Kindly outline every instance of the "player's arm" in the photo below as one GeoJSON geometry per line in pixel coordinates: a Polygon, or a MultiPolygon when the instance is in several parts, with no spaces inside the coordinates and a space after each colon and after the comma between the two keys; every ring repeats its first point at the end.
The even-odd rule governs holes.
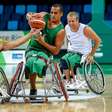
{"type": "Polygon", "coordinates": [[[91,39],[94,43],[94,46],[93,46],[91,51],[87,56],[86,60],[90,63],[93,61],[93,57],[95,53],[97,48],[99,47],[101,40],[99,36],[89,27],[87,27],[84,29],[84,33],[86,37],[91,39]]]}
{"type": "Polygon", "coordinates": [[[24,43],[29,40],[32,36],[33,35],[37,33],[37,30],[33,29],[29,32],[29,33],[24,36],[17,39],[13,41],[9,41],[4,43],[3,48],[3,50],[7,50],[12,49],[19,46],[20,45],[24,43]]]}
{"type": "Polygon", "coordinates": [[[51,45],[44,41],[44,37],[41,36],[36,39],[39,43],[48,49],[51,53],[55,55],[58,54],[63,44],[65,35],[65,30],[64,29],[59,32],[58,33],[55,40],[55,45],[51,45]]]}
{"type": "Polygon", "coordinates": [[[87,37],[93,40],[94,44],[94,47],[93,45],[92,50],[90,54],[93,56],[95,54],[96,50],[99,46],[101,41],[100,37],[89,27],[87,27],[84,29],[84,33],[86,36],[87,37]]]}

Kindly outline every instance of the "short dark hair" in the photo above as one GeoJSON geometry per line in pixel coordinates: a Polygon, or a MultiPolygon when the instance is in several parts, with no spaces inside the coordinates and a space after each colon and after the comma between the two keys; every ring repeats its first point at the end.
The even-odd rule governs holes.
{"type": "Polygon", "coordinates": [[[59,7],[60,8],[60,12],[63,12],[63,8],[61,4],[53,4],[52,7],[59,7]]]}

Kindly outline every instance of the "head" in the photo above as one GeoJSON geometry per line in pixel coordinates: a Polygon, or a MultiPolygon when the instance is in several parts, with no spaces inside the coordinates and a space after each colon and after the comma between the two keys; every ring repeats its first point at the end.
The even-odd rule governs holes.
{"type": "Polygon", "coordinates": [[[52,5],[50,13],[51,17],[50,20],[55,23],[57,23],[61,21],[61,17],[63,16],[63,9],[61,4],[56,4],[52,5]]]}
{"type": "Polygon", "coordinates": [[[78,26],[79,24],[79,14],[76,12],[72,11],[68,13],[67,17],[67,21],[71,28],[72,27],[73,28],[78,26]]]}

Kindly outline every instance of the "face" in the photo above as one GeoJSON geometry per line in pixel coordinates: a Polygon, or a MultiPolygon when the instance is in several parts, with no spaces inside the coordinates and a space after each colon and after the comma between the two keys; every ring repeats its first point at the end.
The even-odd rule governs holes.
{"type": "Polygon", "coordinates": [[[73,28],[77,28],[78,27],[79,21],[77,20],[75,16],[68,16],[67,19],[67,21],[70,27],[73,28]]]}
{"type": "Polygon", "coordinates": [[[0,43],[0,52],[3,48],[3,43],[0,43]]]}
{"type": "Polygon", "coordinates": [[[51,10],[50,14],[51,16],[50,20],[55,23],[56,22],[60,21],[63,14],[61,13],[63,12],[61,12],[59,7],[52,7],[51,10]]]}

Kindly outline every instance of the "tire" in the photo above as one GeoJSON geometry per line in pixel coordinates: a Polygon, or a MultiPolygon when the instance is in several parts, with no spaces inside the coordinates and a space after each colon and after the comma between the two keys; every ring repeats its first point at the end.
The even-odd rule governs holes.
{"type": "Polygon", "coordinates": [[[68,101],[68,96],[67,91],[61,78],[61,73],[60,69],[58,65],[58,63],[54,63],[54,67],[56,71],[57,78],[59,83],[59,85],[62,91],[63,95],[65,99],[65,101],[68,101]]]}
{"type": "Polygon", "coordinates": [[[10,89],[9,94],[12,95],[13,95],[14,92],[18,83],[18,81],[19,81],[22,70],[23,66],[23,62],[20,62],[18,65],[15,73],[11,80],[9,87],[10,89]]]}
{"type": "MultiPolygon", "coordinates": [[[[4,71],[0,66],[0,88],[4,90],[8,95],[9,92],[9,83],[4,71]]],[[[9,102],[10,99],[11,98],[7,98],[9,102]]],[[[0,93],[1,97],[2,95],[2,93],[0,93]]]]}
{"type": "Polygon", "coordinates": [[[87,62],[84,63],[84,76],[88,86],[90,89],[92,91],[97,94],[102,94],[104,91],[105,84],[104,75],[101,68],[100,69],[100,65],[95,61],[94,60],[92,64],[87,64],[87,62]]]}

